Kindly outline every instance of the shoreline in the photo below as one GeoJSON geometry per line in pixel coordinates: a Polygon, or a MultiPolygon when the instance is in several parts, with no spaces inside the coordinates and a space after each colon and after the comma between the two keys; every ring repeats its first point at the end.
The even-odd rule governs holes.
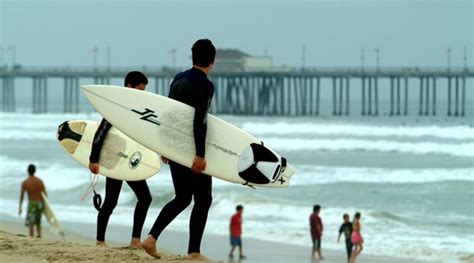
{"type": "MultiPolygon", "coordinates": [[[[21,219],[9,218],[2,218],[0,222],[0,261],[5,262],[39,260],[62,262],[63,261],[129,261],[140,262],[157,261],[143,251],[126,248],[128,244],[131,229],[123,226],[109,225],[107,232],[107,237],[110,248],[106,249],[95,247],[95,226],[90,224],[70,223],[66,222],[62,224],[66,234],[66,241],[50,232],[47,223],[43,219],[43,239],[27,238],[27,228],[23,226],[21,219]]],[[[253,239],[243,237],[243,249],[247,259],[241,261],[227,258],[230,247],[226,236],[210,235],[205,233],[202,242],[202,253],[217,262],[240,262],[253,263],[276,262],[311,262],[310,255],[311,246],[307,247],[253,239]]],[[[158,251],[162,257],[158,262],[187,262],[191,261],[184,258],[187,248],[188,236],[187,232],[169,231],[165,230],[160,237],[158,244],[158,251]]],[[[426,262],[414,259],[399,258],[384,256],[369,255],[362,252],[359,258],[358,262],[374,263],[379,262],[403,262],[407,263],[426,262]]],[[[346,262],[346,255],[343,245],[340,250],[322,249],[324,260],[320,261],[316,260],[313,262],[346,262]]],[[[234,258],[238,258],[237,250],[234,254],[234,258]]]]}

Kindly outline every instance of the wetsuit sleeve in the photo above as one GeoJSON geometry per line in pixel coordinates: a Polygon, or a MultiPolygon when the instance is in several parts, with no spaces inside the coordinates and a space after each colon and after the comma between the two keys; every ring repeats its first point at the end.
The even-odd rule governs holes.
{"type": "Polygon", "coordinates": [[[100,124],[94,136],[94,138],[92,144],[91,155],[90,153],[89,161],[92,163],[98,163],[100,154],[106,135],[112,126],[107,120],[103,119],[100,124]]]}
{"type": "Polygon", "coordinates": [[[200,157],[205,157],[205,142],[207,130],[207,112],[212,98],[213,92],[213,88],[212,83],[209,83],[210,86],[200,89],[196,93],[195,116],[194,114],[193,129],[194,139],[195,141],[196,155],[200,157]]]}

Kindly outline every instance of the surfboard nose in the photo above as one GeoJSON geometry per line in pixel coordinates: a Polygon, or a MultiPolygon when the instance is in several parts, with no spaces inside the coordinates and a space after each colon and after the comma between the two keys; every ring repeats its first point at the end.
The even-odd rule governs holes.
{"type": "Polygon", "coordinates": [[[90,91],[88,92],[95,90],[93,89],[98,89],[98,85],[86,84],[88,85],[81,85],[81,89],[84,91],[90,91]]]}

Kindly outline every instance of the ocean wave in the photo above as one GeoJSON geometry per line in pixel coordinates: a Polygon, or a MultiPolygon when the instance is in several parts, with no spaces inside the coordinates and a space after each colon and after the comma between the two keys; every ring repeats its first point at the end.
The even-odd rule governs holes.
{"type": "Polygon", "coordinates": [[[427,137],[447,139],[474,140],[474,128],[466,126],[448,126],[444,127],[440,126],[383,126],[372,125],[342,124],[326,124],[304,123],[289,123],[285,122],[271,123],[248,123],[242,123],[241,128],[255,135],[301,135],[303,134],[341,136],[348,137],[360,136],[383,137],[394,137],[427,138],[427,137]]]}
{"type": "MultiPolygon", "coordinates": [[[[364,209],[349,206],[347,207],[323,207],[320,215],[324,224],[324,232],[323,241],[326,248],[343,250],[343,245],[336,242],[337,233],[342,221],[342,213],[348,213],[352,216],[354,212],[358,211],[362,212],[362,231],[365,241],[365,251],[370,254],[389,255],[430,260],[434,259],[448,262],[466,253],[474,253],[474,249],[469,242],[474,236],[469,232],[462,235],[456,235],[439,228],[435,230],[422,228],[409,224],[405,214],[395,215],[388,211],[364,209]]],[[[230,191],[220,192],[214,195],[214,201],[209,214],[207,233],[218,235],[227,235],[230,216],[234,213],[236,204],[244,204],[244,210],[243,239],[248,237],[276,242],[306,246],[310,246],[308,218],[312,211],[312,207],[278,202],[270,202],[268,197],[255,195],[255,191],[230,191]],[[253,202],[246,202],[246,200],[256,200],[253,202]]],[[[91,205],[83,205],[78,201],[67,204],[60,204],[55,196],[51,195],[50,200],[60,222],[77,222],[95,225],[96,212],[91,205]]],[[[131,226],[133,222],[133,205],[117,205],[109,224],[131,226]]],[[[169,225],[169,229],[179,231],[188,228],[191,209],[187,209],[169,225]]],[[[16,216],[17,210],[17,200],[10,200],[0,199],[1,214],[16,216]]],[[[152,207],[148,213],[152,219],[159,213],[160,208],[152,207]]],[[[149,228],[153,220],[147,220],[145,229],[149,228]]],[[[121,199],[128,200],[130,196],[121,196],[121,199]]]]}
{"type": "Polygon", "coordinates": [[[268,137],[264,138],[260,138],[266,145],[276,150],[285,151],[313,150],[316,151],[339,151],[390,152],[414,154],[420,155],[429,154],[436,154],[449,155],[461,157],[474,157],[474,142],[464,143],[453,143],[417,142],[402,142],[386,140],[374,140],[352,139],[309,139],[287,138],[268,137]]]}
{"type": "Polygon", "coordinates": [[[456,180],[474,182],[474,168],[440,169],[396,169],[374,168],[364,168],[342,167],[326,166],[304,165],[296,165],[295,168],[297,172],[292,178],[290,184],[291,186],[300,185],[309,185],[329,183],[344,182],[377,183],[424,183],[450,181],[456,180]]]}
{"type": "MultiPolygon", "coordinates": [[[[400,215],[395,215],[388,211],[381,211],[366,209],[357,209],[353,207],[333,207],[329,208],[323,207],[321,215],[324,225],[324,233],[323,240],[325,247],[335,249],[342,249],[341,245],[337,243],[335,237],[342,222],[342,213],[348,213],[352,216],[356,211],[362,212],[363,235],[366,241],[366,252],[372,254],[387,255],[407,257],[415,257],[421,259],[434,259],[448,261],[458,257],[460,253],[473,252],[473,248],[469,247],[468,240],[473,237],[472,233],[468,233],[463,237],[445,233],[442,227],[436,230],[420,228],[409,223],[410,219],[400,215]],[[450,240],[449,246],[445,240],[450,240]]],[[[277,202],[265,203],[260,201],[244,204],[244,237],[250,237],[277,242],[282,242],[305,246],[309,246],[309,225],[308,220],[312,207],[308,206],[292,205],[277,202]]],[[[234,213],[235,205],[240,204],[244,194],[234,193],[229,193],[224,197],[216,196],[208,222],[214,226],[209,232],[220,235],[227,233],[229,217],[234,213]]]]}
{"type": "Polygon", "coordinates": [[[2,178],[2,188],[19,187],[20,183],[27,178],[26,168],[31,162],[37,166],[37,170],[36,175],[43,180],[47,190],[50,191],[69,190],[74,189],[89,183],[89,171],[85,168],[73,168],[62,165],[58,163],[52,163],[46,164],[36,160],[14,160],[0,155],[0,165],[2,165],[2,172],[0,177],[2,178]]]}

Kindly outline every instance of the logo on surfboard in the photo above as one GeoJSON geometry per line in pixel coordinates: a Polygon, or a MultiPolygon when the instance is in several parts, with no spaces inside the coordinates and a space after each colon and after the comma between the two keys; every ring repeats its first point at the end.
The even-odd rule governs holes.
{"type": "Polygon", "coordinates": [[[142,156],[141,152],[137,151],[138,152],[133,153],[129,160],[129,167],[132,169],[134,169],[138,167],[141,161],[142,157],[142,156]]]}
{"type": "Polygon", "coordinates": [[[145,108],[145,111],[141,112],[137,110],[133,109],[131,110],[134,112],[142,116],[140,119],[147,121],[159,126],[161,124],[159,120],[158,122],[158,116],[154,114],[156,112],[147,108],[145,108]]]}

